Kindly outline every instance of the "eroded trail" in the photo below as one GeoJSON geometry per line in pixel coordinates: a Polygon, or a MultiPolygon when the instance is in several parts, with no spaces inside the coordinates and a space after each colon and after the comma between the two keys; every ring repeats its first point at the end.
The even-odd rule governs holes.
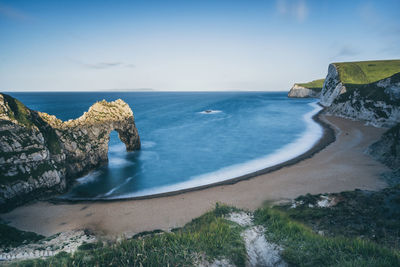
{"type": "Polygon", "coordinates": [[[247,261],[246,265],[251,267],[256,266],[276,266],[283,267],[288,265],[283,261],[280,255],[282,248],[275,244],[267,241],[265,237],[265,233],[266,229],[260,225],[254,225],[252,213],[240,212],[236,213],[231,213],[226,219],[234,222],[245,228],[241,235],[244,240],[246,248],[247,254],[247,261]]]}

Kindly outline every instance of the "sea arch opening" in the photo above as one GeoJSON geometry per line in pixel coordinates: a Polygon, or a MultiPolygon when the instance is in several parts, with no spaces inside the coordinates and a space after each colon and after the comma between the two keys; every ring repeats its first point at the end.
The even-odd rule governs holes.
{"type": "Polygon", "coordinates": [[[116,130],[111,130],[109,134],[109,138],[107,146],[108,146],[108,157],[109,157],[116,153],[121,152],[126,152],[128,149],[128,144],[121,139],[120,137],[120,133],[116,130]]]}

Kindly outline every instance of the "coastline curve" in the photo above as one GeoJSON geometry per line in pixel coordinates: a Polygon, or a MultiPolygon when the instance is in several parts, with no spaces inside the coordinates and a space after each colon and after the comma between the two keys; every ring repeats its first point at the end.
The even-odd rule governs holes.
{"type": "MultiPolygon", "coordinates": [[[[193,191],[203,190],[211,187],[234,184],[244,180],[248,180],[257,176],[275,171],[285,167],[293,165],[314,155],[336,140],[335,131],[329,123],[325,122],[322,118],[325,108],[316,102],[310,103],[315,109],[305,114],[303,118],[307,124],[307,129],[304,134],[293,142],[285,146],[272,154],[259,159],[253,160],[260,164],[264,163],[264,167],[245,173],[240,174],[233,177],[217,180],[212,182],[203,180],[203,185],[201,179],[193,179],[182,183],[191,183],[196,182],[199,184],[186,187],[177,188],[177,184],[169,186],[176,188],[170,191],[157,192],[153,189],[153,193],[143,193],[137,192],[135,195],[129,194],[108,198],[69,198],[60,196],[47,200],[53,203],[79,203],[104,202],[123,201],[149,199],[171,196],[193,191]],[[284,158],[283,151],[299,145],[306,146],[296,155],[291,154],[291,157],[284,158]],[[313,127],[315,131],[316,127],[320,130],[318,138],[304,145],[302,142],[316,134],[316,132],[310,131],[309,127],[313,127]],[[265,164],[265,159],[270,160],[270,164],[265,164]],[[280,163],[278,159],[281,159],[280,163]]],[[[239,166],[234,165],[217,171],[213,173],[222,172],[226,169],[239,166]]],[[[212,173],[208,173],[203,176],[210,176],[212,173]]]]}

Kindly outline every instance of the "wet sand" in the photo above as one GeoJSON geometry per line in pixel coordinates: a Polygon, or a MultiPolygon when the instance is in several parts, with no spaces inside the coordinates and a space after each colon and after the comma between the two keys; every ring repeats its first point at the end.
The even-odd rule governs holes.
{"type": "Polygon", "coordinates": [[[52,203],[44,201],[33,203],[17,208],[10,212],[0,215],[1,219],[20,229],[32,231],[48,236],[63,231],[78,229],[89,229],[98,234],[113,236],[130,235],[135,233],[157,229],[168,230],[175,227],[179,227],[214,207],[216,202],[224,203],[238,207],[253,210],[259,207],[266,201],[279,201],[292,199],[307,193],[311,194],[359,189],[377,190],[385,187],[386,183],[379,179],[379,174],[389,169],[364,154],[365,149],[372,143],[386,130],[364,125],[360,122],[329,116],[321,116],[322,120],[326,120],[336,130],[336,140],[325,148],[311,157],[302,160],[293,165],[285,166],[277,170],[263,174],[231,184],[226,184],[169,196],[146,199],[104,202],[68,203],[52,203]]]}

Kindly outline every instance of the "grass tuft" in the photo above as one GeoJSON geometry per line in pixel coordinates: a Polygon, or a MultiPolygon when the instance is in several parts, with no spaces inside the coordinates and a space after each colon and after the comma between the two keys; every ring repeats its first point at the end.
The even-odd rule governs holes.
{"type": "Polygon", "coordinates": [[[313,232],[310,228],[299,222],[290,219],[288,215],[283,212],[270,208],[266,207],[255,211],[255,223],[265,226],[267,230],[266,235],[267,239],[280,245],[284,248],[282,255],[285,261],[296,266],[365,266],[364,263],[373,263],[377,266],[400,266],[400,255],[397,251],[380,246],[372,242],[355,238],[350,239],[342,237],[324,237],[313,232]]]}

